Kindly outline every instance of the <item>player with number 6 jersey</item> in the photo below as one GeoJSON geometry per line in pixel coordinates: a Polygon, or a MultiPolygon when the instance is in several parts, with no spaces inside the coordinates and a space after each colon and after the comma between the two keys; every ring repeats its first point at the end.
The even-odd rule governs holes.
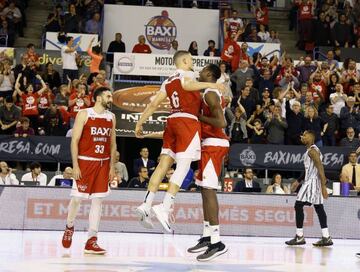
{"type": "Polygon", "coordinates": [[[201,146],[200,145],[200,124],[198,120],[198,116],[200,112],[201,101],[200,90],[207,88],[221,88],[220,84],[205,82],[197,82],[193,70],[193,60],[190,52],[178,50],[174,55],[174,62],[177,69],[174,75],[168,78],[162,85],[158,93],[142,114],[135,128],[135,135],[139,138],[143,138],[142,125],[157,109],[161,102],[169,98],[171,105],[171,111],[168,117],[163,137],[163,146],[159,163],[151,177],[145,198],[144,203],[136,209],[136,213],[142,225],[148,228],[152,228],[151,214],[155,215],[165,229],[170,232],[169,214],[176,195],[185,177],[188,172],[192,161],[200,159],[201,146]],[[177,165],[176,169],[170,180],[168,189],[162,204],[152,207],[152,203],[160,183],[168,170],[175,161],[177,165]]]}
{"type": "Polygon", "coordinates": [[[71,193],[71,200],[68,207],[68,212],[66,228],[63,236],[62,243],[64,248],[69,248],[72,242],[72,238],[74,231],[74,222],[82,199],[91,199],[91,206],[89,214],[89,225],[88,240],[85,246],[84,252],[88,254],[104,254],[107,252],[97,244],[97,236],[102,210],[102,199],[110,193],[109,181],[113,180],[115,173],[116,144],[115,125],[116,123],[114,114],[109,111],[112,104],[112,93],[107,87],[101,87],[95,90],[94,95],[95,104],[94,107],[82,110],[76,115],[71,144],[71,150],[73,165],[73,177],[75,180],[71,193]]]}

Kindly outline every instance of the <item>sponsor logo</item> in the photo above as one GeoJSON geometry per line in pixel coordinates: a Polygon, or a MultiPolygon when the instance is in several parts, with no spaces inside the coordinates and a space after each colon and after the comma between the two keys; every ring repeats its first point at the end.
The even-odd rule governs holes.
{"type": "Polygon", "coordinates": [[[171,43],[176,39],[177,33],[177,29],[175,24],[169,17],[168,11],[163,10],[160,16],[156,16],[151,18],[149,22],[145,26],[145,34],[146,38],[151,45],[156,48],[160,50],[169,50],[171,47],[171,43]]]}
{"type": "Polygon", "coordinates": [[[134,70],[135,66],[135,56],[124,56],[120,58],[117,63],[117,68],[120,73],[126,74],[130,73],[134,70]]]}
{"type": "MultiPolygon", "coordinates": [[[[254,205],[220,205],[219,216],[221,224],[226,225],[262,225],[267,227],[274,226],[289,226],[293,227],[295,223],[295,212],[293,207],[277,205],[270,206],[254,205]]],[[[55,219],[65,219],[67,215],[68,199],[28,199],[27,219],[42,219],[46,220],[55,219]]],[[[137,220],[135,210],[139,205],[137,201],[103,201],[102,220],[107,221],[128,222],[137,220]]],[[[177,203],[175,207],[174,214],[175,219],[178,224],[197,225],[203,222],[203,214],[202,207],[197,204],[177,203]]],[[[79,210],[78,217],[81,220],[88,220],[91,205],[91,201],[84,201],[79,210]]],[[[305,214],[305,218],[304,222],[305,226],[314,226],[313,216],[313,208],[307,207],[304,210],[305,214]]]]}
{"type": "Polygon", "coordinates": [[[240,153],[240,159],[241,163],[245,166],[250,166],[254,164],[256,160],[256,156],[255,152],[250,148],[252,147],[249,147],[245,149],[240,153]]]}
{"type": "MultiPolygon", "coordinates": [[[[125,120],[131,123],[137,123],[140,118],[141,114],[142,113],[121,113],[120,116],[120,120],[125,120]]],[[[149,117],[146,123],[149,124],[154,124],[161,125],[165,123],[167,118],[167,115],[161,115],[155,116],[157,115],[153,115],[149,117]]]]}
{"type": "MultiPolygon", "coordinates": [[[[160,86],[156,85],[150,85],[148,86],[142,86],[123,89],[115,91],[113,95],[113,104],[120,109],[132,112],[143,112],[147,106],[160,89],[160,86]]],[[[158,108],[157,112],[169,112],[171,108],[170,104],[168,99],[167,99],[161,103],[158,108]]]]}

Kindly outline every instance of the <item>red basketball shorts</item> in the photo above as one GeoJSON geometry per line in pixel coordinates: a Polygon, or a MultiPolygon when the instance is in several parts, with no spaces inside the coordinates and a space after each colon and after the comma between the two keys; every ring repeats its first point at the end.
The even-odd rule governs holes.
{"type": "Polygon", "coordinates": [[[223,159],[227,154],[229,150],[229,143],[226,139],[210,138],[206,138],[202,143],[201,155],[201,159],[199,163],[199,172],[196,178],[196,184],[201,187],[213,189],[218,189],[219,181],[219,177],[221,173],[223,159]]]}
{"type": "Polygon", "coordinates": [[[78,161],[81,173],[81,178],[75,182],[75,184],[72,189],[71,196],[84,198],[105,197],[110,194],[109,183],[110,159],[102,160],[88,160],[78,159],[78,161]]]}
{"type": "Polygon", "coordinates": [[[200,122],[196,119],[184,117],[168,117],[163,137],[163,145],[162,149],[161,154],[166,154],[170,156],[175,160],[182,158],[191,159],[194,161],[200,160],[201,150],[201,144],[200,139],[201,127],[200,122]]]}

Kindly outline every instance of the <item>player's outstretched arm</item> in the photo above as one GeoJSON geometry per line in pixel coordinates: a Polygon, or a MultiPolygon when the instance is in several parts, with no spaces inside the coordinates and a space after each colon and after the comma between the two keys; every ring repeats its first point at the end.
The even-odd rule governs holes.
{"type": "Polygon", "coordinates": [[[162,102],[166,99],[167,95],[165,91],[160,90],[157,94],[154,100],[149,104],[141,115],[140,119],[139,120],[136,125],[135,130],[135,136],[139,138],[143,138],[142,127],[143,123],[145,123],[148,118],[156,111],[161,102],[162,102]]]}
{"type": "Polygon", "coordinates": [[[326,188],[326,178],[323,165],[320,159],[320,157],[319,153],[315,149],[311,149],[308,154],[309,154],[310,158],[314,161],[314,164],[318,171],[321,182],[322,192],[324,198],[326,199],[328,196],[326,188]]]}
{"type": "Polygon", "coordinates": [[[210,109],[211,115],[212,116],[208,116],[200,115],[199,118],[200,121],[211,125],[212,126],[220,128],[225,128],[227,124],[224,115],[221,105],[221,102],[218,96],[215,92],[210,92],[205,93],[205,100],[210,109]]]}
{"type": "Polygon", "coordinates": [[[71,152],[73,167],[73,176],[75,180],[77,180],[81,178],[81,174],[80,169],[78,163],[78,147],[79,141],[81,137],[84,125],[86,123],[87,117],[87,113],[85,110],[81,110],[83,111],[78,112],[77,117],[76,115],[75,122],[73,128],[72,134],[71,145],[71,152]]]}
{"type": "Polygon", "coordinates": [[[183,89],[187,91],[198,91],[202,89],[212,88],[213,89],[218,89],[222,92],[226,91],[225,90],[225,85],[216,83],[206,82],[200,82],[193,80],[194,79],[184,77],[181,82],[183,89]]]}

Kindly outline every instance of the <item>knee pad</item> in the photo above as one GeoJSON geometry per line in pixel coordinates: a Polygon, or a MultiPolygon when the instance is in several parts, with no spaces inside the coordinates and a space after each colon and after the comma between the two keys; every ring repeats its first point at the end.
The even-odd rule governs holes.
{"type": "Polygon", "coordinates": [[[189,171],[192,160],[193,159],[183,159],[183,158],[177,160],[177,165],[175,170],[173,174],[170,179],[170,182],[175,184],[180,187],[181,187],[182,184],[185,178],[189,171]]]}

